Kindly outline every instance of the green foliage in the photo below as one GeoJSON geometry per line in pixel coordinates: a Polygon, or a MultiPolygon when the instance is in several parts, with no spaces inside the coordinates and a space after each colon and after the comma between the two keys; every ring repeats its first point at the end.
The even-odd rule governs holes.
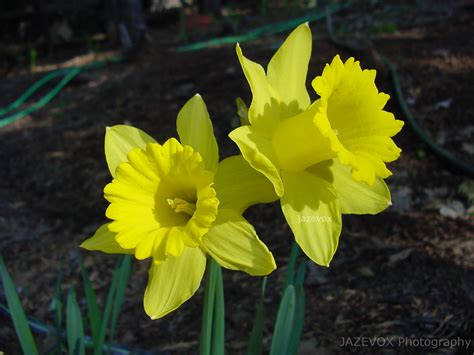
{"type": "Polygon", "coordinates": [[[61,337],[63,317],[63,312],[62,289],[61,287],[63,275],[63,265],[61,260],[57,275],[55,287],[55,291],[51,303],[51,308],[54,313],[55,331],[56,342],[51,352],[59,352],[59,348],[61,347],[61,337]]]}
{"type": "Polygon", "coordinates": [[[215,262],[212,262],[215,264],[216,272],[215,299],[213,318],[212,348],[212,353],[219,355],[224,355],[224,339],[225,331],[224,316],[225,312],[223,280],[221,267],[215,262]]]}
{"type": "MultiPolygon", "coordinates": [[[[276,318],[270,350],[270,355],[280,355],[296,354],[298,349],[303,328],[304,323],[305,305],[304,282],[307,259],[304,255],[297,269],[296,267],[299,254],[299,248],[295,241],[293,242],[290,255],[290,259],[283,287],[283,292],[276,318]]],[[[261,293],[257,307],[256,314],[247,350],[247,354],[258,355],[263,353],[263,330],[265,318],[264,307],[264,298],[266,283],[266,276],[262,283],[261,293]]]]}
{"type": "Polygon", "coordinates": [[[112,318],[110,326],[110,334],[109,339],[110,343],[113,343],[115,332],[116,327],[119,317],[121,308],[129,278],[131,269],[131,255],[124,255],[122,259],[118,269],[118,273],[114,273],[119,276],[118,277],[112,309],[112,318]]]}
{"type": "Polygon", "coordinates": [[[270,352],[271,355],[286,355],[288,350],[291,338],[291,328],[289,325],[293,324],[296,306],[295,303],[295,290],[293,285],[289,285],[284,291],[280,304],[275,325],[270,352]]]}
{"type": "Polygon", "coordinates": [[[9,309],[11,313],[15,330],[20,342],[21,347],[24,353],[33,355],[38,353],[38,351],[30,329],[22,306],[17,294],[14,283],[9,274],[5,264],[1,255],[0,256],[0,273],[3,286],[9,309]]]}
{"type": "Polygon", "coordinates": [[[37,53],[36,49],[31,49],[29,54],[30,66],[30,70],[32,70],[32,71],[36,68],[37,62],[37,53]]]}
{"type": "MultiPolygon", "coordinates": [[[[96,295],[92,287],[92,283],[81,259],[80,266],[85,296],[87,303],[87,318],[84,319],[78,304],[75,290],[71,287],[67,297],[65,318],[66,322],[66,344],[69,354],[79,355],[86,354],[86,347],[92,348],[94,354],[103,354],[108,345],[104,344],[107,333],[112,343],[131,270],[131,255],[124,255],[119,258],[108,292],[103,314],[99,308],[96,295]],[[85,319],[90,328],[92,339],[85,335],[85,319]]],[[[8,309],[11,314],[13,321],[24,354],[39,354],[36,346],[25,314],[15,289],[14,284],[8,272],[1,256],[0,257],[0,274],[8,305],[8,309]]],[[[61,284],[63,276],[62,266],[59,267],[55,290],[51,303],[55,321],[56,344],[48,353],[60,354],[63,342],[63,305],[61,284]]]]}
{"type": "Polygon", "coordinates": [[[67,341],[69,354],[80,355],[85,355],[84,334],[84,330],[82,317],[77,301],[74,289],[71,288],[68,295],[67,302],[66,321],[66,325],[67,341]]]}
{"type": "Polygon", "coordinates": [[[298,349],[304,323],[305,305],[304,280],[306,269],[306,257],[303,258],[295,274],[295,267],[299,249],[294,241],[292,248],[289,267],[287,272],[283,294],[279,307],[273,335],[270,353],[271,355],[288,354],[296,354],[298,349]]]}
{"type": "Polygon", "coordinates": [[[260,294],[259,301],[257,305],[256,313],[253,325],[247,350],[247,354],[252,355],[257,355],[262,354],[263,350],[263,331],[265,316],[265,308],[264,303],[265,291],[267,280],[267,276],[263,277],[261,289],[260,294]]]}
{"type": "Polygon", "coordinates": [[[380,23],[382,24],[375,25],[370,28],[370,32],[373,34],[379,34],[386,33],[391,34],[396,32],[397,31],[397,27],[395,23],[380,23]]]}
{"type": "MultiPolygon", "coordinates": [[[[118,319],[118,314],[127,284],[130,271],[131,258],[130,255],[122,255],[119,260],[113,276],[111,284],[108,291],[106,302],[102,319],[101,319],[99,331],[97,337],[97,342],[94,347],[94,354],[102,354],[105,339],[111,315],[113,320],[109,328],[115,330],[116,323],[118,319]]],[[[113,337],[113,332],[111,331],[111,337],[113,337]]]]}
{"type": "Polygon", "coordinates": [[[288,346],[288,354],[296,354],[299,346],[301,335],[303,330],[305,310],[304,278],[306,271],[306,258],[301,262],[297,271],[294,284],[295,292],[295,307],[293,323],[291,331],[290,342],[288,346]]]}
{"type": "Polygon", "coordinates": [[[84,266],[82,258],[80,260],[80,268],[83,281],[84,290],[88,308],[88,314],[90,327],[93,340],[95,346],[96,346],[100,328],[101,316],[96,297],[95,293],[92,287],[90,279],[87,271],[84,266]]]}
{"type": "Polygon", "coordinates": [[[224,355],[224,296],[222,276],[222,271],[220,266],[211,258],[209,264],[210,264],[207,276],[204,299],[201,334],[200,349],[200,355],[224,355]]]}

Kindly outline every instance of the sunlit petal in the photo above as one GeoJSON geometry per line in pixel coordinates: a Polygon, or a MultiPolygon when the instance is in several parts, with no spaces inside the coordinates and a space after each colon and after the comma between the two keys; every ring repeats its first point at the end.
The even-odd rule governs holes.
{"type": "Polygon", "coordinates": [[[252,226],[238,213],[229,209],[220,209],[217,219],[209,231],[207,235],[203,238],[201,247],[209,254],[223,267],[234,270],[240,270],[254,276],[259,276],[266,275],[272,272],[276,267],[274,259],[265,244],[261,242],[252,226]]]}
{"type": "Polygon", "coordinates": [[[305,171],[294,173],[284,172],[283,177],[285,185],[285,193],[281,199],[282,209],[288,223],[295,236],[296,241],[308,257],[318,264],[324,266],[328,266],[336,251],[341,230],[341,214],[339,202],[329,182],[317,176],[315,176],[305,171]]]}
{"type": "Polygon", "coordinates": [[[182,254],[178,257],[170,257],[162,263],[157,265],[152,263],[149,272],[148,284],[144,296],[144,307],[147,314],[153,319],[161,318],[176,309],[193,296],[199,287],[205,271],[206,262],[206,258],[203,252],[198,248],[191,248],[185,247],[182,254]]]}
{"type": "Polygon", "coordinates": [[[213,172],[217,169],[218,159],[218,146],[214,135],[213,126],[205,103],[201,96],[197,94],[186,103],[179,112],[177,119],[177,130],[182,144],[191,146],[195,151],[200,153],[207,169],[213,172]]]}

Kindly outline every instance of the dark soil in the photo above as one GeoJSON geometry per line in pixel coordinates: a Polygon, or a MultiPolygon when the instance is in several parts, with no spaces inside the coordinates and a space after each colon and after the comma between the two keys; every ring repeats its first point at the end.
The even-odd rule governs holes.
{"type": "MultiPolygon", "coordinates": [[[[103,303],[116,257],[80,250],[77,246],[103,222],[106,204],[101,191],[110,178],[102,151],[105,126],[126,123],[141,128],[161,142],[174,135],[177,110],[198,91],[208,104],[222,158],[239,152],[227,135],[238,123],[234,101],[240,95],[249,103],[250,94],[232,45],[182,54],[173,51],[175,27],[152,29],[149,47],[133,62],[116,64],[91,72],[89,80],[69,85],[53,102],[38,112],[0,130],[0,250],[14,279],[27,314],[43,323],[54,324],[50,305],[60,260],[64,261],[64,291],[75,285],[81,302],[85,306],[78,265],[81,254],[92,277],[94,286],[103,303]]],[[[406,347],[340,347],[341,337],[444,338],[472,339],[474,332],[474,221],[469,200],[458,188],[469,179],[452,169],[429,151],[407,125],[396,140],[403,150],[402,158],[391,166],[395,176],[388,179],[395,206],[376,216],[346,216],[339,249],[329,270],[310,265],[306,282],[306,317],[301,346],[301,354],[327,354],[352,352],[379,353],[434,352],[444,350],[406,347]],[[442,211],[454,201],[463,207],[462,212],[448,218],[442,211]]],[[[395,63],[400,73],[404,91],[418,121],[436,141],[464,161],[473,163],[474,109],[474,54],[473,9],[466,0],[444,11],[426,7],[409,6],[410,16],[404,17],[399,5],[376,7],[369,11],[355,9],[336,16],[336,25],[347,23],[345,33],[372,33],[374,48],[395,63]],[[373,25],[384,21],[394,24],[398,30],[393,33],[374,33],[373,25]]],[[[178,310],[158,321],[150,321],[143,311],[142,299],[147,277],[148,262],[135,262],[117,330],[117,342],[128,346],[167,353],[197,353],[203,290],[178,310]]],[[[292,237],[278,205],[254,206],[245,214],[275,255],[279,269],[269,277],[266,301],[268,318],[265,329],[265,345],[269,346],[292,237]]],[[[252,324],[261,280],[242,273],[225,271],[226,323],[226,348],[229,353],[243,353],[252,324]]],[[[353,54],[324,40],[324,21],[311,25],[315,37],[309,79],[320,73],[325,63],[339,52],[345,59],[353,54]]],[[[0,107],[19,96],[38,76],[15,70],[0,81],[0,107]]],[[[265,64],[284,35],[242,45],[247,56],[265,64]]],[[[13,354],[20,352],[11,320],[0,316],[0,353],[13,354]]],[[[392,85],[380,67],[377,85],[392,95],[392,85]]],[[[365,54],[360,57],[363,68],[379,65],[374,55],[365,54]]],[[[389,106],[401,119],[399,108],[392,98],[389,106]]],[[[37,335],[38,342],[46,349],[50,340],[37,335]]],[[[463,353],[462,349],[451,348],[446,351],[463,353]]]]}

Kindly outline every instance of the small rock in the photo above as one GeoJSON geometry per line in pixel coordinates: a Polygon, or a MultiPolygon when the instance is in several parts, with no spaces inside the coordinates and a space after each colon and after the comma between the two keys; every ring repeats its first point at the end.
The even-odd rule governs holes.
{"type": "Polygon", "coordinates": [[[465,142],[463,144],[462,142],[461,149],[464,151],[472,155],[474,155],[474,144],[465,142]]]}
{"type": "Polygon", "coordinates": [[[412,189],[406,186],[402,186],[394,189],[391,195],[392,197],[392,204],[393,204],[391,208],[395,211],[399,213],[404,213],[410,210],[412,206],[413,202],[412,197],[412,189]]]}
{"type": "Polygon", "coordinates": [[[399,262],[404,260],[407,259],[414,250],[413,248],[409,248],[394,254],[389,257],[388,264],[390,266],[392,266],[399,262]]]}
{"type": "Polygon", "coordinates": [[[448,99],[440,101],[434,105],[434,109],[438,109],[442,108],[445,109],[449,109],[451,106],[453,100],[452,98],[448,98],[448,99]]]}
{"type": "Polygon", "coordinates": [[[455,219],[456,219],[464,215],[466,211],[462,203],[456,199],[445,204],[439,209],[439,213],[444,217],[455,219]]]}
{"type": "Polygon", "coordinates": [[[359,275],[364,277],[371,278],[375,276],[375,274],[373,270],[369,267],[367,266],[363,266],[359,268],[358,267],[357,271],[359,274],[359,275]]]}

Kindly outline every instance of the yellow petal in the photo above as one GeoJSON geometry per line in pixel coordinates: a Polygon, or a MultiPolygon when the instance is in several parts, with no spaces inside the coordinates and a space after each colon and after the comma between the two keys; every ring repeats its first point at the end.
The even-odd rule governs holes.
{"type": "Polygon", "coordinates": [[[177,130],[182,144],[191,146],[195,151],[200,153],[207,169],[213,172],[217,169],[218,159],[218,148],[209,114],[205,103],[201,96],[197,94],[186,103],[178,113],[177,122],[177,130]]]}
{"type": "Polygon", "coordinates": [[[229,208],[241,214],[250,206],[259,203],[267,203],[275,201],[278,199],[272,184],[264,175],[252,168],[242,156],[238,155],[227,158],[219,163],[217,172],[215,178],[214,188],[217,192],[217,196],[220,202],[219,208],[229,208]]]}
{"type": "Polygon", "coordinates": [[[285,193],[281,199],[282,209],[288,223],[295,236],[296,241],[308,257],[318,264],[324,266],[328,266],[337,248],[339,238],[341,230],[341,213],[339,203],[330,185],[326,180],[305,171],[300,172],[283,172],[283,178],[285,186],[285,193]]]}
{"type": "Polygon", "coordinates": [[[229,136],[238,146],[243,156],[252,167],[266,176],[271,181],[278,196],[282,196],[284,191],[283,184],[280,175],[279,170],[276,165],[276,157],[273,148],[272,141],[261,134],[252,126],[242,126],[232,131],[229,136]]]}
{"type": "Polygon", "coordinates": [[[250,123],[263,131],[265,131],[270,135],[274,125],[280,121],[280,99],[276,91],[268,83],[264,69],[261,65],[246,58],[243,54],[239,45],[237,45],[236,50],[239,60],[253,95],[251,104],[248,113],[250,123]]]}
{"type": "Polygon", "coordinates": [[[105,151],[106,159],[111,175],[115,177],[115,170],[120,163],[127,161],[127,154],[136,147],[144,149],[147,143],[156,141],[153,138],[144,132],[134,127],[125,125],[115,125],[117,126],[107,127],[105,138],[105,151]]]}
{"type": "Polygon", "coordinates": [[[162,263],[157,265],[152,262],[149,272],[149,278],[144,297],[144,307],[147,314],[153,319],[161,318],[176,309],[187,300],[192,297],[199,287],[205,271],[206,262],[206,258],[203,252],[198,248],[194,248],[184,247],[183,253],[177,257],[169,257],[162,263]]]}
{"type": "Polygon", "coordinates": [[[100,226],[92,237],[84,241],[80,246],[85,249],[93,251],[100,251],[105,253],[116,254],[133,254],[135,249],[124,249],[117,243],[115,239],[116,233],[111,232],[108,228],[108,224],[104,224],[100,226]]]}
{"type": "Polygon", "coordinates": [[[308,172],[323,178],[330,182],[341,204],[341,210],[343,214],[376,214],[386,209],[391,203],[390,191],[382,178],[375,178],[374,184],[370,186],[364,182],[354,180],[351,175],[351,168],[343,165],[336,159],[332,160],[318,164],[308,169],[308,172]]]}
{"type": "Polygon", "coordinates": [[[265,244],[261,242],[252,226],[238,213],[229,209],[220,209],[216,220],[206,236],[203,237],[201,247],[205,252],[209,254],[223,267],[230,269],[243,271],[251,275],[256,276],[266,275],[272,272],[276,267],[274,259],[265,244]]]}
{"type": "Polygon", "coordinates": [[[309,62],[311,54],[312,42],[311,31],[307,23],[299,26],[291,33],[272,58],[268,65],[267,74],[268,82],[278,93],[281,99],[281,118],[286,118],[291,117],[309,107],[310,99],[306,87],[306,79],[309,62]]]}

